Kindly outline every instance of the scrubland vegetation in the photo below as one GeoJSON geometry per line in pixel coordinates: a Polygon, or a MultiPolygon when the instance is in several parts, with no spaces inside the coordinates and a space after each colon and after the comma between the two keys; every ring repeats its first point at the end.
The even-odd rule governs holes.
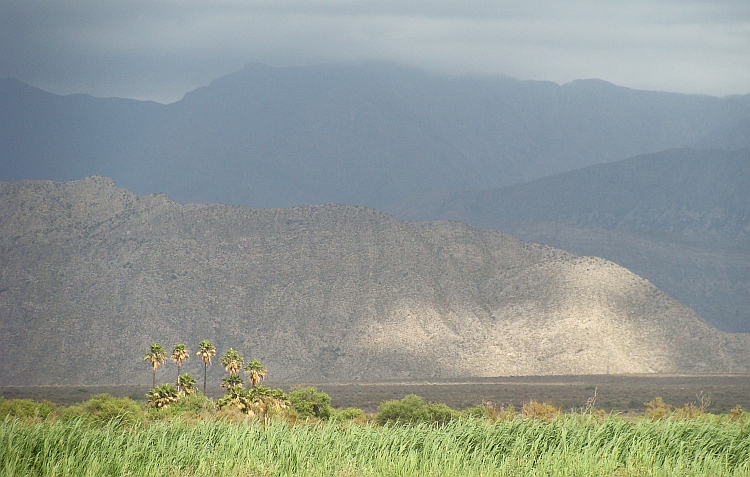
{"type": "Polygon", "coordinates": [[[529,402],[520,410],[488,404],[458,411],[442,404],[426,403],[416,396],[381,403],[377,414],[368,415],[358,409],[334,409],[325,394],[311,387],[294,389],[279,406],[255,402],[255,415],[238,409],[222,408],[200,393],[190,394],[165,407],[146,406],[130,399],[99,395],[79,405],[60,407],[51,403],[0,399],[0,474],[5,476],[136,475],[195,476],[372,476],[503,475],[627,476],[631,475],[732,476],[750,475],[750,415],[738,408],[724,415],[705,413],[697,403],[674,410],[655,398],[645,415],[636,418],[602,414],[591,407],[567,413],[548,403],[529,402]]]}
{"type": "MultiPolygon", "coordinates": [[[[176,345],[170,358],[177,364],[175,384],[156,385],[155,371],[166,359],[165,349],[153,344],[143,360],[148,362],[154,381],[146,402],[100,394],[80,404],[65,407],[46,401],[0,398],[0,476],[131,476],[150,475],[181,476],[396,476],[750,476],[750,415],[737,406],[728,413],[709,414],[710,398],[700,393],[696,401],[675,409],[658,397],[645,403],[646,413],[638,417],[609,414],[596,408],[596,388],[587,403],[566,413],[549,402],[528,401],[520,408],[490,403],[458,410],[441,403],[426,402],[417,395],[382,402],[376,413],[369,414],[357,408],[335,409],[328,395],[314,387],[297,387],[289,392],[260,385],[267,370],[258,360],[246,364],[242,356],[231,348],[219,359],[228,374],[220,383],[227,393],[215,401],[198,391],[195,378],[179,371],[188,353],[183,345],[176,345]],[[249,390],[239,373],[242,369],[249,374],[249,390]]],[[[206,340],[199,345],[204,371],[216,351],[206,340]]]]}

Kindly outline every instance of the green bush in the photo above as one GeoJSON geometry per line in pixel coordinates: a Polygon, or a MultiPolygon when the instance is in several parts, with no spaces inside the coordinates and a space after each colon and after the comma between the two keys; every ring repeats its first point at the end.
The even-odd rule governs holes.
{"type": "Polygon", "coordinates": [[[82,404],[68,407],[62,414],[62,419],[71,419],[79,417],[84,417],[89,421],[95,424],[106,424],[115,418],[126,424],[132,424],[141,421],[144,415],[141,405],[129,398],[116,398],[108,394],[98,394],[82,404]]]}
{"type": "Polygon", "coordinates": [[[443,404],[429,403],[426,406],[428,417],[428,421],[433,423],[444,424],[460,417],[460,413],[443,404]]]}
{"type": "Polygon", "coordinates": [[[409,395],[401,400],[390,400],[382,402],[375,417],[375,421],[381,425],[390,422],[413,423],[426,421],[428,416],[422,398],[416,395],[409,395]]]}
{"type": "Polygon", "coordinates": [[[381,425],[388,422],[409,423],[417,423],[422,422],[443,424],[459,417],[460,413],[450,408],[446,405],[433,403],[425,404],[421,397],[414,395],[409,395],[401,400],[395,400],[385,401],[379,406],[375,421],[381,425]]]}
{"type": "Polygon", "coordinates": [[[181,412],[188,413],[196,416],[208,412],[215,411],[215,404],[211,399],[202,394],[191,394],[181,397],[179,400],[173,407],[181,412]]]}
{"type": "Polygon", "coordinates": [[[470,407],[464,410],[464,415],[467,417],[479,419],[484,418],[486,410],[485,406],[478,405],[476,406],[470,407]]]}
{"type": "Polygon", "coordinates": [[[0,421],[9,416],[21,418],[38,418],[45,419],[57,409],[57,405],[48,401],[36,402],[29,399],[19,399],[7,400],[3,397],[0,397],[0,421]]]}
{"type": "Polygon", "coordinates": [[[333,417],[340,421],[343,421],[359,419],[363,419],[366,417],[364,412],[360,409],[352,407],[344,409],[335,411],[333,417]]]}
{"type": "Polygon", "coordinates": [[[333,410],[330,404],[330,397],[326,393],[319,391],[314,387],[297,387],[289,394],[288,399],[292,408],[296,413],[298,418],[314,417],[318,419],[329,419],[333,413],[333,410]]]}

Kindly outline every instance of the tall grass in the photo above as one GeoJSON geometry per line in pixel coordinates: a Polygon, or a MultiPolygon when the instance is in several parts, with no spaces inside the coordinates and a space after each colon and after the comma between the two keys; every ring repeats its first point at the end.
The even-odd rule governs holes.
{"type": "Polygon", "coordinates": [[[750,424],[694,420],[641,421],[634,423],[614,416],[600,423],[593,419],[565,417],[548,423],[525,419],[494,424],[478,420],[457,420],[443,426],[383,426],[329,423],[291,425],[281,420],[256,421],[243,424],[206,420],[195,423],[176,422],[128,427],[116,422],[96,428],[82,420],[32,423],[9,419],[0,424],[0,476],[134,476],[149,475],[172,476],[449,476],[624,476],[629,475],[670,476],[750,476],[750,424]]]}

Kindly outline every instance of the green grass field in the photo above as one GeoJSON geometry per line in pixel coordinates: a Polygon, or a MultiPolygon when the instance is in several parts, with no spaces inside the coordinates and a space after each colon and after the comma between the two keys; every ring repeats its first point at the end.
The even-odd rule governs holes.
{"type": "Polygon", "coordinates": [[[548,422],[521,418],[493,423],[478,419],[459,419],[442,426],[420,425],[385,425],[327,422],[293,424],[281,419],[239,422],[210,419],[187,422],[182,420],[124,425],[116,421],[95,427],[83,419],[38,421],[7,418],[0,426],[0,473],[7,477],[32,476],[403,476],[750,476],[750,424],[716,419],[701,419],[649,421],[645,419],[634,421],[614,416],[601,421],[590,417],[567,415],[548,422]]]}

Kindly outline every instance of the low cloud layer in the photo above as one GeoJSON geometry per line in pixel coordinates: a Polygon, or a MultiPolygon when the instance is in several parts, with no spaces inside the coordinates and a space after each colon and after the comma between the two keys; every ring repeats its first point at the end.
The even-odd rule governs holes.
{"type": "Polygon", "coordinates": [[[703,1],[653,0],[624,2],[612,0],[532,0],[524,2],[497,0],[463,2],[443,0],[221,0],[210,2],[191,0],[5,0],[0,6],[0,77],[12,76],[57,93],[85,92],[99,96],[122,96],[166,102],[178,100],[187,91],[255,61],[279,66],[374,60],[386,60],[450,74],[503,74],[523,79],[551,80],[562,84],[574,79],[597,77],[632,88],[718,95],[750,93],[750,4],[747,0],[703,1]]]}

